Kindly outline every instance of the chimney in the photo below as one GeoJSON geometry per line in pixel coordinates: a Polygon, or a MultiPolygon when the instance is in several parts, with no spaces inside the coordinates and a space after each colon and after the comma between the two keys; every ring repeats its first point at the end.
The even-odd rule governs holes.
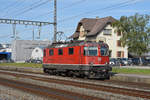
{"type": "Polygon", "coordinates": [[[96,16],[96,19],[99,19],[99,16],[96,16]]]}

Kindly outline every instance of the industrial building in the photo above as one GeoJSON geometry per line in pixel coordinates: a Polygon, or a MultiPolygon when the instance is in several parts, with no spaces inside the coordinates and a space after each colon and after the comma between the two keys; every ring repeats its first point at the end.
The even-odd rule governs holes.
{"type": "Polygon", "coordinates": [[[34,40],[14,40],[12,43],[12,57],[11,57],[14,62],[25,62],[27,60],[31,59],[31,56],[34,49],[38,47],[45,47],[49,45],[50,44],[52,43],[49,41],[34,40]]]}
{"type": "Polygon", "coordinates": [[[43,54],[44,52],[43,51],[44,47],[37,47],[32,51],[31,55],[31,59],[40,60],[44,59],[43,58],[43,54]]]}

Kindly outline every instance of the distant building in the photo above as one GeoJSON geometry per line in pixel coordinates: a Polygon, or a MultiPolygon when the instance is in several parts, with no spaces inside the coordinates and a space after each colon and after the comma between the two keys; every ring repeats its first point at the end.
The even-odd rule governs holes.
{"type": "Polygon", "coordinates": [[[116,28],[112,27],[112,25],[111,24],[117,20],[112,17],[106,17],[104,18],[84,18],[78,23],[75,33],[69,38],[73,38],[75,40],[86,40],[95,41],[97,42],[102,41],[108,44],[109,46],[110,52],[109,50],[110,56],[110,57],[115,58],[128,58],[128,51],[127,47],[122,47],[120,40],[120,39],[122,36],[122,34],[116,31],[116,28]]]}
{"type": "Polygon", "coordinates": [[[11,60],[11,45],[9,44],[0,44],[0,60],[3,61],[11,60]]]}
{"type": "Polygon", "coordinates": [[[25,61],[30,59],[31,57],[32,51],[37,47],[45,47],[49,45],[50,43],[50,41],[44,41],[30,40],[14,40],[12,44],[12,60],[14,60],[16,62],[25,62],[25,61]]]}
{"type": "Polygon", "coordinates": [[[40,60],[44,61],[43,60],[43,49],[45,48],[41,47],[37,47],[32,51],[31,55],[31,59],[40,60]]]}

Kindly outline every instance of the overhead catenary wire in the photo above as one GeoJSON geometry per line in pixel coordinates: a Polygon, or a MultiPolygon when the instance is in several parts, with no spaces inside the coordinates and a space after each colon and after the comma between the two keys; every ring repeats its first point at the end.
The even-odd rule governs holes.
{"type": "MultiPolygon", "coordinates": [[[[16,8],[21,5],[22,5],[23,8],[22,9],[23,12],[24,10],[29,8],[33,6],[41,1],[43,0],[41,0],[34,2],[30,5],[28,6],[30,7],[28,7],[24,5],[25,1],[26,1],[28,0],[24,0],[24,2],[19,1],[18,3],[16,2],[13,3],[6,7],[4,11],[7,10],[6,14],[2,17],[7,17],[7,16],[16,14],[17,12],[18,14],[18,10],[13,10],[16,8]],[[9,10],[9,8],[12,8],[12,7],[14,8],[9,10]],[[10,11],[11,11],[11,12],[10,13],[10,11]],[[10,15],[8,15],[8,14],[9,14],[10,15]]],[[[19,11],[20,13],[20,8],[19,11]]]]}
{"type": "MultiPolygon", "coordinates": [[[[15,16],[19,16],[28,12],[39,7],[40,7],[45,4],[49,2],[51,0],[46,0],[46,1],[36,4],[22,11],[15,14],[13,15],[15,16]]],[[[40,1],[41,1],[42,0],[40,0],[40,1]]]]}
{"type": "Polygon", "coordinates": [[[127,1],[119,3],[112,5],[102,8],[100,8],[93,10],[81,13],[77,15],[69,17],[63,19],[58,21],[58,22],[62,22],[72,20],[75,18],[80,17],[84,15],[86,15],[94,13],[98,11],[109,10],[110,12],[110,10],[123,7],[128,6],[131,4],[136,3],[136,1],[140,1],[138,0],[134,0],[130,1],[132,0],[127,0],[127,1]]]}
{"type": "Polygon", "coordinates": [[[7,38],[11,37],[12,34],[8,34],[4,35],[1,35],[0,38],[7,38]]]}
{"type": "Polygon", "coordinates": [[[19,6],[23,6],[22,7],[26,5],[24,5],[27,0],[22,0],[24,1],[18,1],[18,3],[11,4],[11,6],[7,7],[7,8],[4,15],[2,16],[5,17],[6,17],[15,13],[16,12],[18,11],[16,10],[19,6]],[[10,10],[10,8],[11,8],[11,9],[10,10]]]}
{"type": "MultiPolygon", "coordinates": [[[[19,0],[14,2],[8,4],[8,5],[1,9],[4,9],[2,11],[7,13],[9,10],[11,8],[19,2],[19,0]]],[[[5,15],[1,15],[4,17],[5,17],[5,15]]]]}
{"type": "Polygon", "coordinates": [[[18,1],[19,3],[19,0],[15,2],[9,4],[3,8],[2,7],[3,11],[7,10],[13,6],[17,4],[18,1]]]}
{"type": "Polygon", "coordinates": [[[18,10],[11,13],[12,14],[16,14],[21,12],[34,6],[40,3],[41,3],[42,0],[37,0],[39,1],[32,2],[32,3],[28,5],[24,5],[22,9],[21,7],[21,11],[19,10],[18,12],[18,10]]]}
{"type": "MultiPolygon", "coordinates": [[[[88,0],[80,0],[75,2],[74,2],[66,6],[61,8],[61,10],[62,10],[75,6],[84,2],[88,0]]],[[[34,17],[31,19],[39,18],[39,16],[41,17],[48,16],[48,15],[53,13],[53,11],[48,11],[50,12],[47,12],[34,17]]]]}

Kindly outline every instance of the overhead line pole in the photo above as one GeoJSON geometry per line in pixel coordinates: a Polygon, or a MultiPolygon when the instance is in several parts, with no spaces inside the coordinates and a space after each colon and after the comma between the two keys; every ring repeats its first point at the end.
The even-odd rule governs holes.
{"type": "Polygon", "coordinates": [[[57,35],[57,0],[54,0],[54,40],[53,41],[54,43],[58,41],[56,39],[58,38],[56,37],[57,35]]]}

